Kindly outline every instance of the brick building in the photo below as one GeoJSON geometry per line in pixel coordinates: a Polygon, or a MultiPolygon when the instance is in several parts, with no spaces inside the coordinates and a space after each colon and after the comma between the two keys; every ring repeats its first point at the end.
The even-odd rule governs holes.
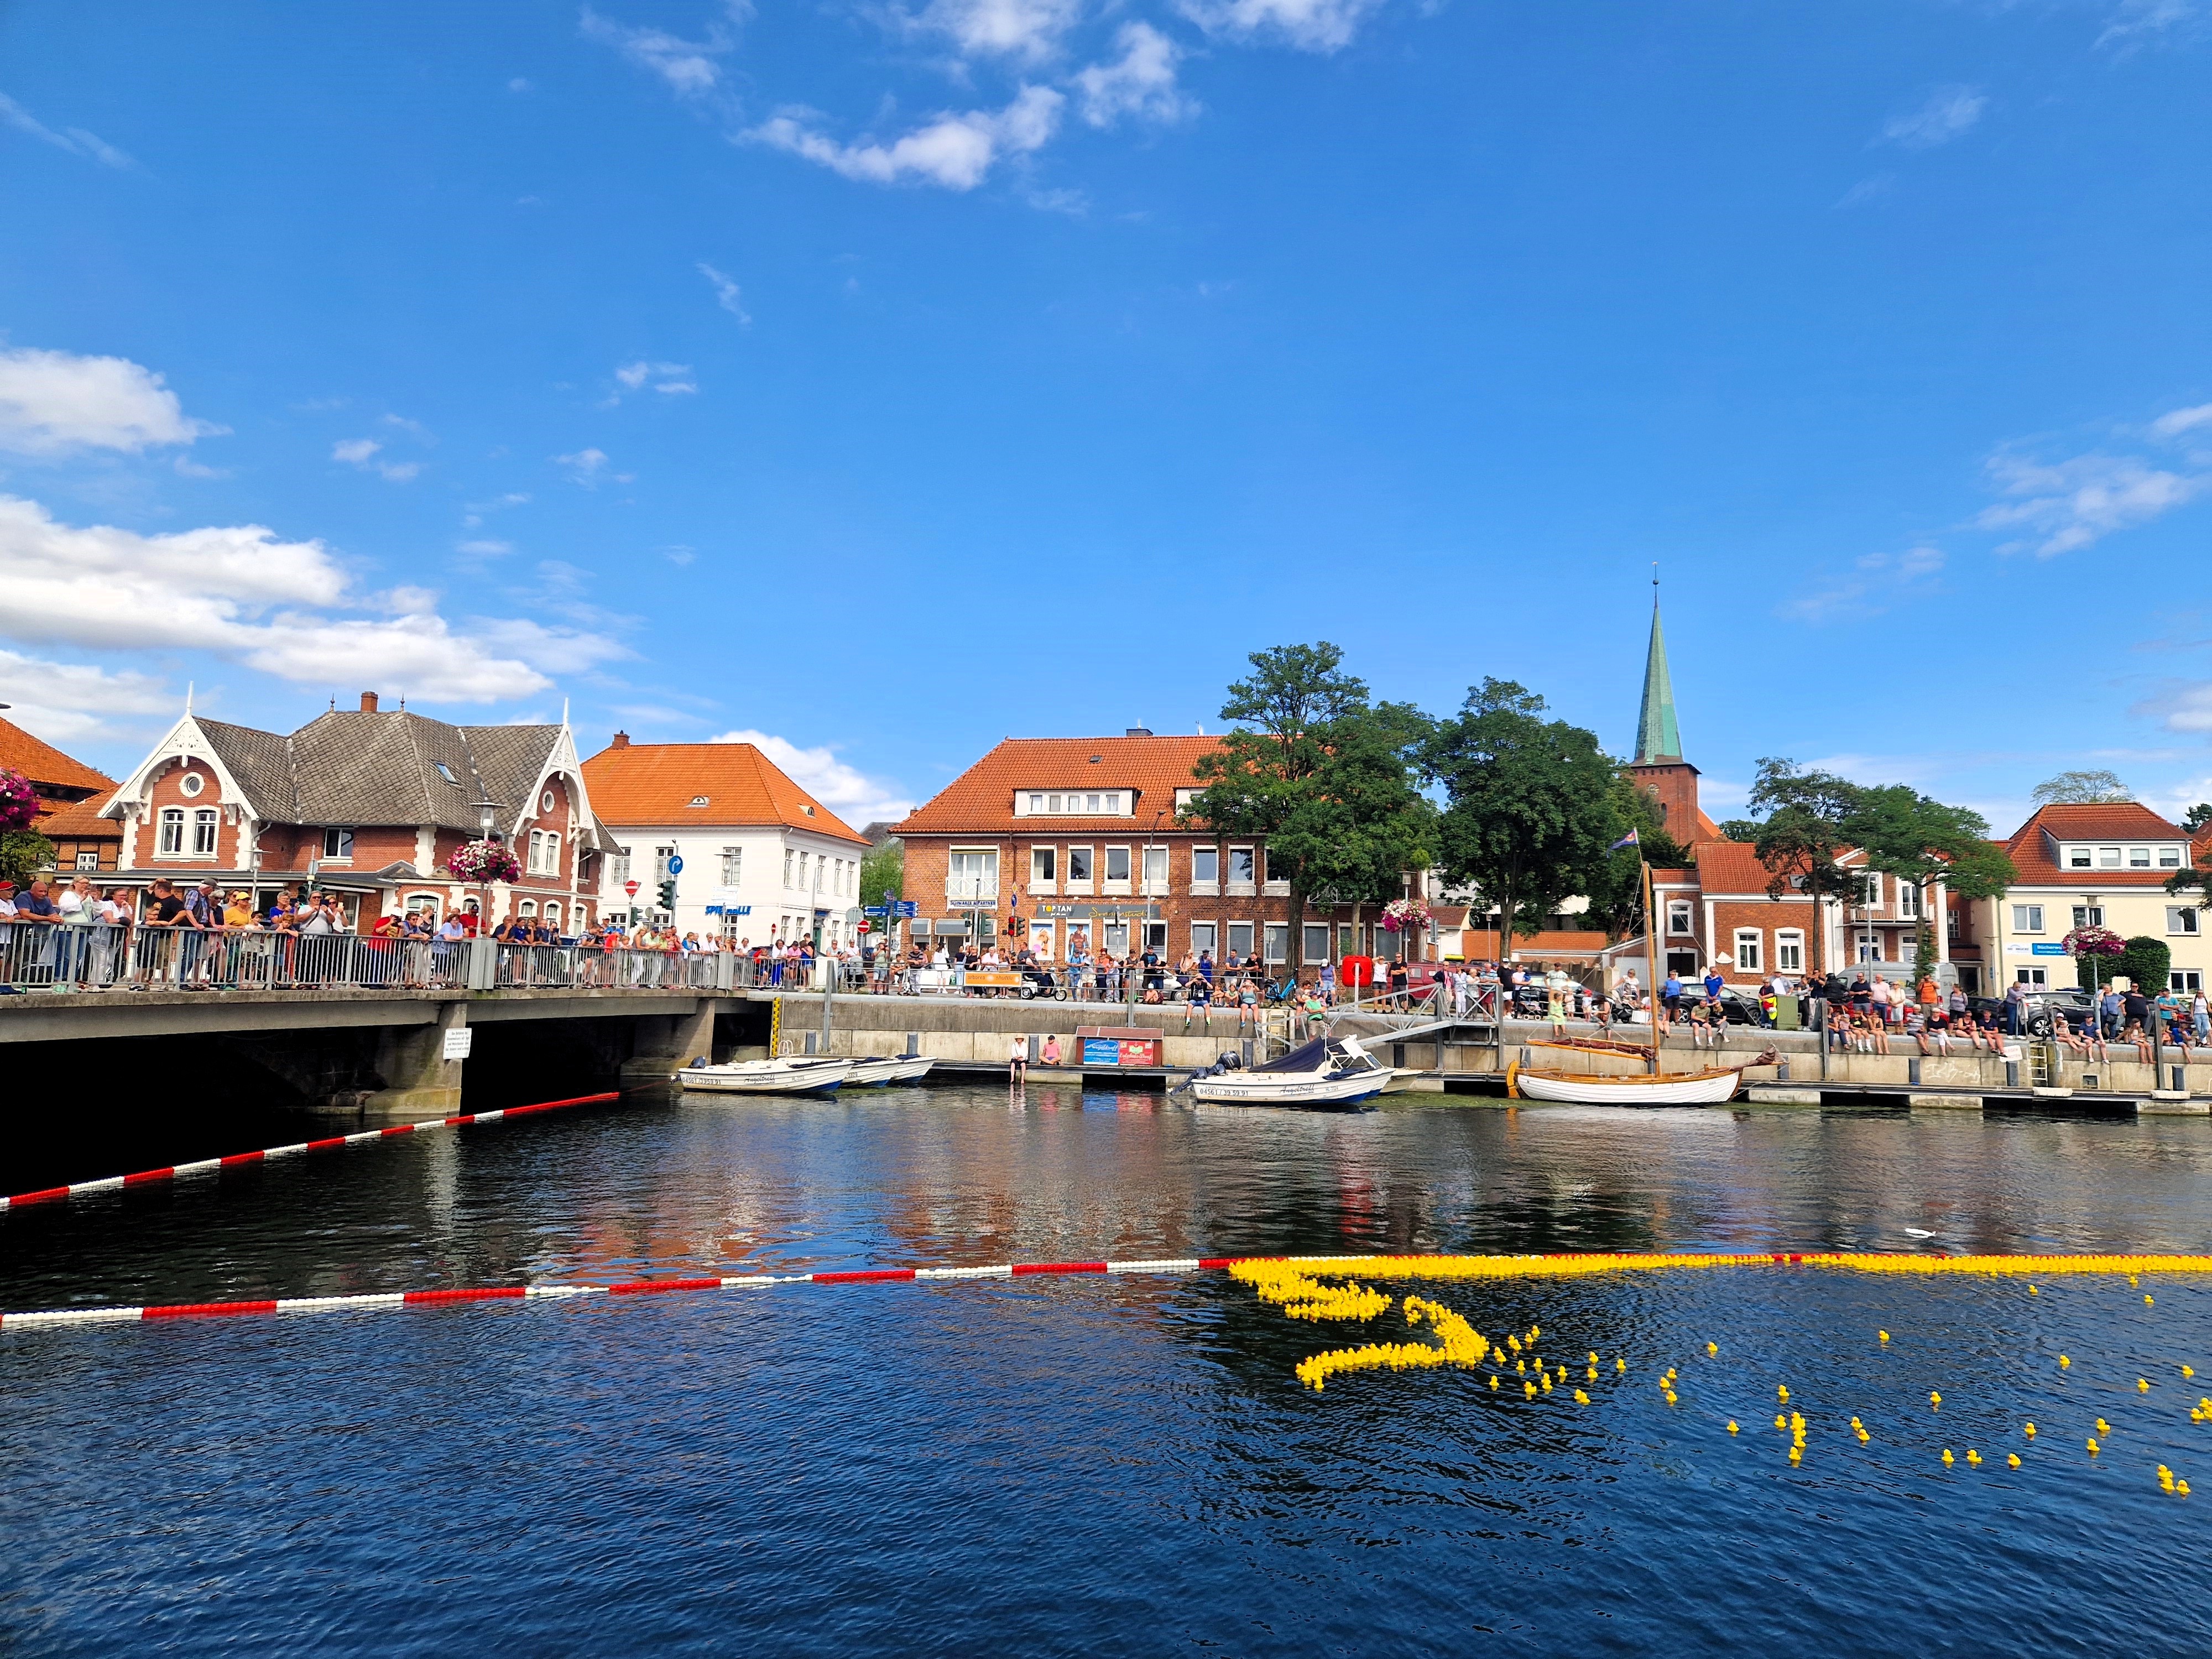
{"type": "MultiPolygon", "coordinates": [[[[1256,950],[1273,965],[1291,963],[1287,883],[1270,879],[1264,841],[1195,830],[1178,821],[1177,811],[1199,790],[1193,769],[1220,743],[1206,736],[1160,736],[1133,727],[1117,738],[1006,738],[893,830],[904,844],[904,896],[919,906],[916,936],[1024,943],[1042,957],[1061,961],[1075,944],[1118,955],[1152,947],[1171,957],[1200,951],[1247,957],[1256,950]]],[[[1333,957],[1330,916],[1310,912],[1304,959],[1318,963],[1333,957]]]]}
{"type": "Polygon", "coordinates": [[[7,720],[0,718],[0,767],[21,773],[29,780],[40,804],[31,828],[53,842],[58,870],[112,871],[121,838],[113,824],[98,817],[98,807],[115,785],[113,780],[69,756],[7,720]]]}
{"type": "Polygon", "coordinates": [[[164,875],[181,884],[210,877],[226,891],[246,888],[265,896],[280,885],[304,882],[338,894],[362,929],[385,913],[418,908],[438,915],[477,904],[477,887],[455,880],[443,866],[458,848],[481,836],[488,803],[494,832],[508,842],[523,870],[515,882],[490,886],[490,921],[511,915],[538,918],[562,933],[595,919],[602,852],[611,842],[594,815],[568,725],[460,727],[404,711],[380,711],[376,693],[363,693],[358,710],[332,710],[287,735],[185,715],[106,801],[100,812],[118,828],[122,878],[136,885],[164,875]]]}

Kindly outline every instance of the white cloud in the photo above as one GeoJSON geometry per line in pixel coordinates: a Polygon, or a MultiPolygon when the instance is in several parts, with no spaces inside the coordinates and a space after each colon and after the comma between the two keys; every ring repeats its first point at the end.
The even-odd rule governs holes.
{"type": "Polygon", "coordinates": [[[2164,36],[2198,20],[2204,13],[2196,0],[2121,0],[2096,42],[2097,46],[2116,46],[2124,49],[2164,36]]]}
{"type": "Polygon", "coordinates": [[[696,265],[698,271],[708,279],[714,290],[718,305],[735,317],[741,324],[749,325],[752,319],[744,308],[739,284],[710,264],[702,261],[696,265]]]}
{"type": "Polygon", "coordinates": [[[1364,17],[1380,3],[1380,0],[1182,0],[1182,12],[1210,33],[1240,38],[1262,37],[1279,40],[1302,50],[1332,52],[1349,44],[1364,17]]]}
{"type": "Polygon", "coordinates": [[[696,383],[687,379],[690,373],[690,366],[675,363],[641,362],[617,367],[614,378],[623,387],[633,391],[641,388],[650,379],[654,381],[653,389],[658,392],[667,394],[695,393],[697,390],[696,383]]]}
{"type": "Polygon", "coordinates": [[[2153,422],[2149,428],[2153,434],[2162,438],[2171,438],[2212,422],[2212,403],[2172,410],[2153,422]]]}
{"type": "Polygon", "coordinates": [[[1170,38],[1145,22],[1126,23],[1115,39],[1123,56],[1116,63],[1094,64],[1079,72],[1074,78],[1080,93],[1084,118],[1092,126],[1107,127],[1123,116],[1164,123],[1176,122],[1195,113],[1198,106],[1178,89],[1176,78],[1182,50],[1170,38]]]}
{"type": "Polygon", "coordinates": [[[608,472],[609,457],[597,447],[588,447],[574,453],[556,456],[553,461],[566,471],[571,482],[589,488],[595,488],[603,482],[629,483],[634,481],[635,474],[608,472]]]}
{"type": "Polygon", "coordinates": [[[1954,85],[1937,88],[1922,106],[1908,113],[1893,116],[1884,124],[1881,139],[1910,149],[1934,148],[1961,136],[1977,124],[1987,105],[1987,97],[1973,87],[1954,85]]]}
{"type": "Polygon", "coordinates": [[[131,671],[112,672],[95,665],[56,663],[0,648],[0,684],[5,684],[13,707],[8,717],[50,742],[62,744],[113,735],[113,718],[146,717],[173,713],[176,701],[159,678],[131,671]]]}
{"type": "Polygon", "coordinates": [[[635,64],[659,76],[679,97],[697,98],[715,91],[722,75],[718,59],[732,49],[733,39],[718,25],[709,29],[706,40],[693,42],[656,28],[628,27],[602,17],[587,7],[580,13],[580,29],[586,38],[612,47],[635,64]]]}
{"type": "Polygon", "coordinates": [[[1895,184],[1895,174],[1888,173],[1880,173],[1859,180],[1843,194],[1833,205],[1838,210],[1852,208],[1887,195],[1895,184]]]}
{"type": "Polygon", "coordinates": [[[2200,495],[2212,477],[2174,472],[2134,458],[2092,453],[2055,463],[2039,463],[2002,453],[1988,462],[1990,477],[2000,494],[2011,499],[1983,510],[1975,522],[1985,528],[2027,527],[2033,534],[1999,550],[2030,549],[2041,558],[2087,547],[2110,533],[2148,521],[2200,495]]]}
{"type": "Polygon", "coordinates": [[[150,447],[189,444],[201,437],[224,434],[228,428],[185,417],[176,394],[167,388],[162,376],[125,358],[82,356],[61,351],[0,348],[0,448],[33,455],[58,454],[78,449],[109,449],[137,453],[150,447]]]}
{"type": "Polygon", "coordinates": [[[1822,623],[1844,617],[1869,617],[1883,614],[1897,601],[1914,595],[1917,586],[1940,574],[1947,562],[1943,550],[1923,544],[1900,552],[1869,554],[1856,560],[1850,573],[1832,579],[1785,606],[1785,613],[1808,622],[1822,623]]]}
{"type": "Polygon", "coordinates": [[[504,540],[484,538],[466,540],[457,544],[457,551],[468,556],[478,558],[502,556],[514,551],[513,544],[504,540]]]}
{"type": "Polygon", "coordinates": [[[1056,131],[1065,95],[1050,88],[1026,84],[1011,103],[1000,111],[948,113],[887,145],[870,140],[845,145],[805,126],[797,114],[779,115],[746,136],[823,165],[849,179],[880,184],[925,181],[962,191],[976,186],[1002,155],[1030,153],[1042,147],[1056,131]]]}
{"type": "Polygon", "coordinates": [[[1002,56],[1036,64],[1056,54],[1066,34],[1081,20],[1081,0],[933,0],[914,24],[950,36],[963,54],[1002,56]]]}
{"type": "Polygon", "coordinates": [[[883,781],[872,780],[838,758],[830,746],[801,748],[787,739],[748,728],[720,734],[708,741],[750,744],[825,806],[856,829],[878,820],[896,821],[911,812],[914,804],[883,781]]]}
{"type": "Polygon", "coordinates": [[[0,94],[0,122],[67,152],[117,169],[128,169],[137,165],[130,155],[84,129],[73,127],[58,131],[45,125],[14,99],[0,94]]]}
{"type": "Polygon", "coordinates": [[[0,638],[102,650],[204,650],[296,683],[331,686],[377,672],[423,696],[479,702],[528,695],[551,684],[548,673],[627,654],[617,641],[579,629],[548,629],[527,622],[481,617],[458,629],[435,611],[435,595],[416,589],[362,596],[328,549],[319,541],[283,542],[264,526],[215,526],[152,537],[112,526],[63,526],[35,502],[0,495],[0,638]]]}
{"type": "Polygon", "coordinates": [[[2136,703],[2130,711],[2135,715],[2157,718],[2166,729],[2179,732],[2212,734],[2212,682],[2199,682],[2171,687],[2158,696],[2136,703]]]}
{"type": "Polygon", "coordinates": [[[407,482],[417,476],[421,470],[420,463],[385,461],[376,459],[383,450],[383,445],[376,440],[362,438],[338,441],[333,445],[331,454],[333,459],[376,472],[388,481],[396,483],[407,482]]]}
{"type": "Polygon", "coordinates": [[[532,82],[527,77],[515,77],[507,82],[507,89],[513,94],[524,94],[534,89],[532,82]]]}

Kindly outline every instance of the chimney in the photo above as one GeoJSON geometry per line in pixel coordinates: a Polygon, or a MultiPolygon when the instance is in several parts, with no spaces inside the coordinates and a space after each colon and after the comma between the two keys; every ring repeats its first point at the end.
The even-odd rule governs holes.
{"type": "Polygon", "coordinates": [[[617,731],[611,738],[610,748],[617,750],[626,749],[630,746],[630,738],[628,733],[623,731],[617,731]]]}
{"type": "Polygon", "coordinates": [[[361,694],[360,703],[360,711],[366,713],[379,713],[379,695],[372,691],[366,691],[361,694]]]}
{"type": "Polygon", "coordinates": [[[1124,732],[1127,738],[1148,738],[1153,735],[1150,728],[1140,726],[1128,726],[1124,732]]]}

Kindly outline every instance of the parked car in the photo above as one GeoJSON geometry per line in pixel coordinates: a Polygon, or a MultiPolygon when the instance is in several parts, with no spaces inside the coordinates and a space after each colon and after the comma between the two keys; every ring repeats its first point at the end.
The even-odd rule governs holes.
{"type": "MultiPolygon", "coordinates": [[[[2089,992],[2075,988],[2063,988],[2031,993],[2023,999],[2022,1025],[2026,1034],[2039,1038],[2049,1038],[2053,1030],[2052,1012],[2062,1012],[2077,1031],[2092,1013],[2093,1003],[2089,992]]],[[[2005,1024],[2006,1006],[2002,997],[1976,997],[1969,999],[1969,1007],[1978,1018],[2002,1028],[2005,1024]]]]}
{"type": "MultiPolygon", "coordinates": [[[[1733,986],[1724,986],[1719,996],[1719,1006],[1726,1024],[1757,1026],[1764,1024],[1757,994],[1733,986]]],[[[1684,1012],[1705,1001],[1706,994],[1703,987],[1685,985],[1681,1001],[1684,1012]]]]}

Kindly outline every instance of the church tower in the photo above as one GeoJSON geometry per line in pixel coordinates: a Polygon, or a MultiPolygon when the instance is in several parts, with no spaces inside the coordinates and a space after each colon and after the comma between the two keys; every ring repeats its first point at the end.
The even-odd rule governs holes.
{"type": "Polygon", "coordinates": [[[1636,785],[1661,806],[1668,834],[1685,845],[1707,836],[1698,802],[1698,769],[1684,760],[1658,603],[1657,580],[1655,568],[1654,603],[1635,755],[1628,770],[1636,785]]]}

